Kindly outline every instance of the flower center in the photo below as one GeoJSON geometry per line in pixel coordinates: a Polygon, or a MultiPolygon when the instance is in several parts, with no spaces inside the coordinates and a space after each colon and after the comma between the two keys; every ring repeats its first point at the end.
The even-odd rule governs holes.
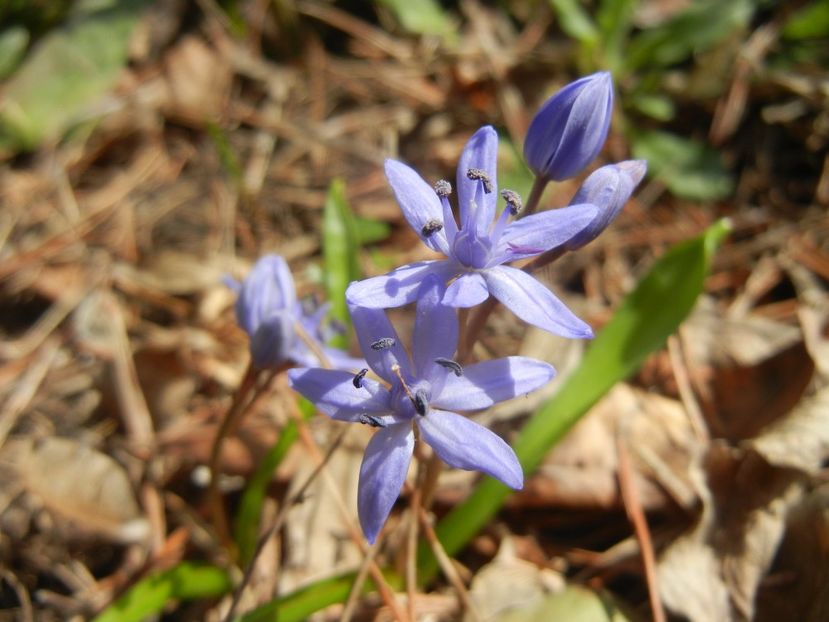
{"type": "Polygon", "coordinates": [[[455,238],[453,246],[453,252],[456,259],[462,264],[467,267],[479,269],[485,267],[489,258],[491,247],[491,243],[488,237],[479,238],[471,227],[470,228],[459,231],[455,238]]]}
{"type": "Polygon", "coordinates": [[[418,416],[424,416],[428,411],[429,407],[428,403],[431,398],[431,386],[429,382],[424,380],[419,380],[405,385],[401,382],[395,382],[391,390],[391,404],[397,418],[404,419],[413,419],[418,416]]]}

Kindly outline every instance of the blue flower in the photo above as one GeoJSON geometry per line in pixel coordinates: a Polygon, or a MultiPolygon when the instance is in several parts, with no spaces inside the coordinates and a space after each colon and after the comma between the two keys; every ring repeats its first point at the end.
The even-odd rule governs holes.
{"type": "Polygon", "coordinates": [[[241,283],[231,279],[226,280],[227,284],[238,293],[235,309],[239,326],[250,336],[250,348],[253,364],[259,368],[273,368],[288,364],[308,366],[325,364],[318,356],[320,352],[333,367],[340,369],[358,369],[363,366],[364,360],[351,357],[340,350],[326,346],[323,342],[323,320],[328,308],[326,304],[307,313],[296,297],[295,285],[289,268],[282,256],[268,255],[259,259],[246,279],[241,283]]]}
{"type": "Polygon", "coordinates": [[[499,436],[453,411],[478,410],[536,389],[550,380],[555,372],[549,364],[524,357],[509,357],[481,362],[463,367],[452,360],[458,342],[458,322],[455,311],[441,302],[445,288],[440,278],[432,274],[420,288],[412,340],[412,358],[406,352],[395,330],[382,310],[357,307],[351,309],[355,329],[368,364],[385,384],[366,377],[364,371],[356,376],[341,371],[321,369],[292,369],[288,373],[292,387],[317,405],[322,412],[337,420],[362,423],[377,428],[367,447],[361,467],[358,492],[358,508],[361,525],[367,539],[373,543],[393,506],[405,481],[417,434],[451,467],[484,472],[515,489],[523,487],[523,474],[515,453],[499,436]]]}
{"type": "Polygon", "coordinates": [[[566,86],[543,104],[530,124],[524,144],[524,156],[531,170],[540,177],[548,180],[559,181],[573,177],[583,170],[598,154],[606,140],[611,119],[613,103],[613,87],[611,75],[607,72],[599,72],[578,80],[566,86]]]}
{"type": "Polygon", "coordinates": [[[463,150],[457,170],[457,191],[461,223],[456,223],[448,198],[451,190],[449,182],[441,181],[433,189],[412,169],[399,161],[387,160],[385,166],[386,175],[407,221],[428,247],[445,255],[445,260],[417,262],[400,267],[387,274],[351,284],[346,293],[349,304],[374,308],[390,308],[413,302],[416,298],[420,283],[430,274],[438,275],[448,285],[443,302],[453,307],[472,307],[493,296],[526,322],[562,336],[581,338],[593,337],[590,327],[576,316],[554,295],[533,277],[523,271],[502,264],[531,257],[563,244],[581,232],[598,214],[593,205],[575,205],[531,215],[519,220],[511,219],[521,208],[520,197],[508,190],[501,191],[507,206],[496,219],[497,186],[496,182],[497,134],[492,127],[484,126],[472,136],[463,150]]]}
{"type": "Polygon", "coordinates": [[[593,221],[582,231],[563,245],[569,250],[573,251],[592,241],[613,221],[645,175],[647,168],[647,162],[643,160],[629,160],[601,167],[588,176],[570,203],[575,204],[589,203],[595,205],[599,211],[593,221]]]}

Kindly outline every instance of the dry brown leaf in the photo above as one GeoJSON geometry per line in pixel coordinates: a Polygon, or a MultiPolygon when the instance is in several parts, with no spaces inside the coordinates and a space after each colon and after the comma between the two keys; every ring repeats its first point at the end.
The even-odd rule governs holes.
{"type": "Polygon", "coordinates": [[[714,436],[738,440],[752,437],[762,428],[783,416],[797,404],[811,380],[814,365],[803,342],[803,335],[798,327],[754,315],[747,315],[739,318],[722,316],[707,299],[703,301],[682,328],[683,346],[691,366],[692,377],[697,379],[702,409],[714,436]]]}
{"type": "Polygon", "coordinates": [[[39,442],[22,441],[9,446],[10,460],[26,490],[37,498],[50,511],[82,532],[92,533],[118,542],[133,543],[145,541],[149,533],[149,525],[142,515],[126,472],[120,464],[102,452],[69,438],[51,437],[39,442]]]}
{"type": "Polygon", "coordinates": [[[696,497],[686,474],[693,455],[699,451],[697,439],[681,404],[677,401],[620,384],[592,409],[555,448],[540,468],[537,476],[529,481],[521,499],[526,502],[577,507],[611,507],[620,505],[617,479],[616,430],[621,428],[638,464],[635,480],[644,508],[651,509],[664,506],[667,496],[684,506],[692,505],[696,497]]]}
{"type": "Polygon", "coordinates": [[[772,425],[757,437],[747,442],[747,446],[752,448],[765,458],[772,465],[796,469],[812,475],[818,474],[829,455],[829,387],[825,387],[815,395],[802,401],[788,416],[772,425]]]}
{"type": "Polygon", "coordinates": [[[768,572],[783,534],[788,510],[799,501],[803,488],[803,476],[793,471],[780,469],[770,465],[755,452],[733,449],[715,442],[696,471],[700,496],[703,501],[703,514],[694,530],[676,540],[661,554],[658,567],[660,594],[667,607],[694,622],[751,620],[754,615],[755,595],[762,579],[768,572]]]}

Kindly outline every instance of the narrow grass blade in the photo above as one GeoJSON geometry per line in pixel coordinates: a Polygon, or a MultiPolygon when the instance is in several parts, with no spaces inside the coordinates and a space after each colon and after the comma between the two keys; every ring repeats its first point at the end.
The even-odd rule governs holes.
{"type": "Polygon", "coordinates": [[[231,582],[226,572],[220,568],[187,562],[183,562],[173,568],[147,577],[136,584],[93,620],[93,622],[139,622],[161,613],[166,604],[172,600],[182,600],[203,599],[221,596],[230,590],[231,582]]]}
{"type": "MultiPolygon", "coordinates": [[[[331,316],[350,329],[350,317],[345,300],[345,291],[351,281],[359,278],[360,274],[358,259],[359,245],[354,216],[346,199],[344,182],[335,178],[328,190],[323,215],[323,245],[324,279],[331,308],[331,316]]],[[[332,339],[331,345],[345,349],[348,345],[348,332],[332,339]]]]}

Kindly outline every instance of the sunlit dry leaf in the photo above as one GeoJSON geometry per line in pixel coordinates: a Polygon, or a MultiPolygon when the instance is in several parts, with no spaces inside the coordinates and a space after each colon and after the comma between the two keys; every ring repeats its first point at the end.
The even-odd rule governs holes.
{"type": "Polygon", "coordinates": [[[770,568],[784,531],[788,510],[799,501],[803,489],[804,477],[793,471],[774,468],[754,452],[735,449],[716,442],[709,449],[704,461],[695,471],[704,510],[697,526],[689,533],[678,538],[661,554],[658,566],[661,598],[670,609],[694,622],[723,621],[740,621],[753,619],[756,593],[761,581],[770,568]]]}
{"type": "Polygon", "coordinates": [[[752,437],[761,429],[783,416],[797,404],[809,383],[813,373],[814,365],[803,343],[803,337],[799,328],[755,315],[732,318],[721,315],[709,302],[700,305],[682,329],[683,346],[688,358],[692,376],[703,384],[699,387],[701,406],[713,435],[738,440],[752,437]]]}
{"type": "Polygon", "coordinates": [[[100,451],[68,438],[51,437],[36,443],[27,443],[17,446],[12,460],[16,470],[27,491],[37,497],[48,510],[83,532],[89,532],[111,540],[131,543],[144,541],[148,537],[149,527],[138,506],[127,473],[119,463],[100,451]]]}
{"type": "Polygon", "coordinates": [[[470,598],[477,615],[468,614],[464,621],[469,622],[477,619],[488,620],[503,620],[507,614],[518,610],[529,611],[542,604],[545,598],[552,593],[558,593],[564,589],[564,580],[561,575],[549,569],[544,569],[517,557],[514,545],[510,538],[504,538],[496,558],[477,572],[470,588],[470,598]]]}
{"type": "Polygon", "coordinates": [[[664,506],[669,497],[684,506],[693,505],[695,496],[687,475],[693,456],[699,451],[698,442],[682,405],[677,401],[619,384],[582,419],[548,457],[535,477],[528,482],[522,499],[528,502],[576,507],[617,507],[620,502],[617,477],[616,436],[618,428],[622,431],[637,463],[635,482],[644,507],[651,509],[664,506]]]}

